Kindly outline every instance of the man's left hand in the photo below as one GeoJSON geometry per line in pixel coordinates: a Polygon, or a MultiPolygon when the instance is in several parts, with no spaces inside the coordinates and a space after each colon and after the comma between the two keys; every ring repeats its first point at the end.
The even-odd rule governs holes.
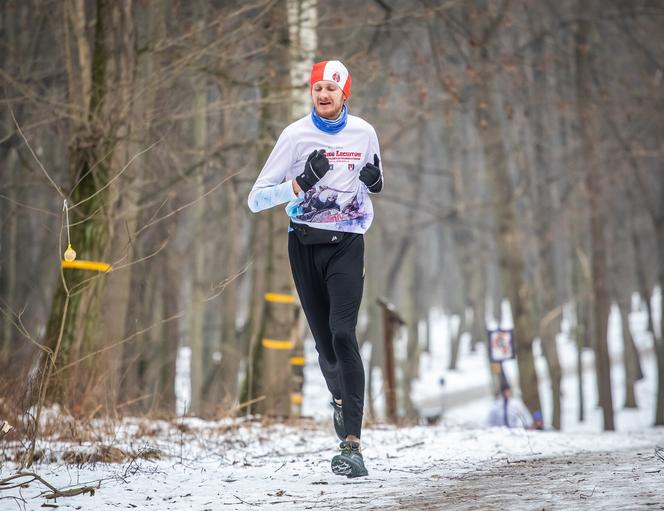
{"type": "Polygon", "coordinates": [[[374,154],[374,163],[367,163],[360,171],[359,179],[366,185],[370,192],[375,193],[379,192],[382,189],[383,181],[380,169],[380,162],[377,154],[374,154]]]}

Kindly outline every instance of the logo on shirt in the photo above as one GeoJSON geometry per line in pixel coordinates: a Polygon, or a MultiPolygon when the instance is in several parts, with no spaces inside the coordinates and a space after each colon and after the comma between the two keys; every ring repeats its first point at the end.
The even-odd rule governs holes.
{"type": "Polygon", "coordinates": [[[326,151],[325,155],[330,161],[334,160],[345,161],[361,161],[363,152],[349,151],[345,151],[337,149],[336,150],[326,151]]]}
{"type": "Polygon", "coordinates": [[[350,170],[354,170],[355,166],[355,164],[353,163],[349,163],[348,165],[348,169],[350,170]]]}

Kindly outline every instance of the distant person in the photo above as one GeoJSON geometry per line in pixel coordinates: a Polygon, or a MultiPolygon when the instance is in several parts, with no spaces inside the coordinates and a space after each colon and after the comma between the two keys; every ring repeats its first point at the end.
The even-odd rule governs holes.
{"type": "Polygon", "coordinates": [[[522,402],[512,397],[511,387],[504,378],[501,383],[501,393],[493,404],[490,412],[488,421],[490,426],[498,427],[502,426],[510,428],[518,428],[531,429],[533,424],[533,420],[528,410],[522,402]]]}
{"type": "Polygon", "coordinates": [[[366,476],[367,472],[360,449],[360,440],[364,401],[365,376],[355,331],[363,291],[364,271],[364,235],[373,221],[373,208],[369,194],[380,192],[383,186],[379,144],[374,128],[361,118],[349,115],[346,101],[350,97],[351,77],[346,67],[338,60],[318,62],[313,67],[310,78],[310,90],[313,106],[311,113],[289,125],[283,130],[254,185],[247,201],[253,213],[287,202],[286,212],[290,218],[288,241],[289,260],[296,288],[319,354],[319,364],[332,398],[334,428],[340,440],[340,453],[332,458],[331,467],[335,474],[351,477],[366,476]]]}

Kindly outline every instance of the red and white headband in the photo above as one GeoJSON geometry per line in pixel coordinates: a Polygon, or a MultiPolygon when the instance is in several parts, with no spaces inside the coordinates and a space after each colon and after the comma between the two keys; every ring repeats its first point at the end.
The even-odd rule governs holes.
{"type": "Polygon", "coordinates": [[[326,80],[335,82],[342,90],[347,100],[351,94],[351,77],[347,68],[338,60],[331,60],[329,61],[324,61],[314,64],[310,78],[310,90],[312,89],[314,84],[319,81],[326,80]]]}

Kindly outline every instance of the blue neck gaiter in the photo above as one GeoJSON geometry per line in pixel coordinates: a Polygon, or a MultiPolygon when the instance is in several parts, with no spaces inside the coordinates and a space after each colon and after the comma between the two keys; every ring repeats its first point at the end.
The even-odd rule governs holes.
{"type": "Polygon", "coordinates": [[[312,107],[311,116],[314,125],[323,132],[331,134],[337,134],[347,125],[347,108],[344,103],[341,113],[337,119],[331,120],[320,117],[317,113],[314,107],[312,107]]]}

